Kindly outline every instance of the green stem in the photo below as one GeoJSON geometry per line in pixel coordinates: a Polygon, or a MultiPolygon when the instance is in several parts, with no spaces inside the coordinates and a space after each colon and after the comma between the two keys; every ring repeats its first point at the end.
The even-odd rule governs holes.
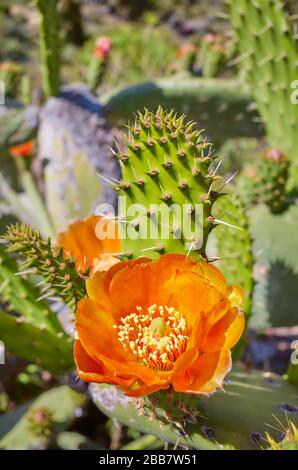
{"type": "Polygon", "coordinates": [[[36,0],[36,5],[40,15],[40,47],[43,66],[43,74],[44,90],[47,97],[58,95],[60,90],[60,54],[59,23],[59,16],[57,6],[58,0],[36,0]]]}

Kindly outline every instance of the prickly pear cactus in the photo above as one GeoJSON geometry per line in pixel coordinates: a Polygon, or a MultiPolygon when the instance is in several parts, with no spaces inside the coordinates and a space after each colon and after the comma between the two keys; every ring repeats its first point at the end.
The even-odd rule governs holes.
{"type": "Polygon", "coordinates": [[[286,423],[286,412],[297,427],[297,413],[298,409],[297,394],[297,388],[291,386],[280,377],[258,372],[246,372],[242,370],[235,370],[228,376],[225,386],[225,393],[219,391],[210,397],[199,398],[186,397],[182,394],[153,394],[145,399],[134,399],[126,397],[114,387],[91,384],[90,389],[92,398],[101,411],[123,423],[147,434],[152,434],[163,440],[196,449],[209,450],[223,449],[258,450],[263,449],[267,431],[276,424],[276,419],[286,423]]]}
{"type": "Polygon", "coordinates": [[[239,191],[244,204],[249,207],[256,204],[264,204],[268,206],[273,214],[281,214],[288,206],[285,192],[288,179],[289,161],[287,157],[281,152],[276,149],[266,149],[257,154],[253,164],[247,165],[237,182],[239,191]]]}
{"type": "Polygon", "coordinates": [[[33,323],[27,320],[25,316],[16,316],[0,311],[0,339],[6,345],[7,351],[31,362],[39,365],[44,369],[56,374],[62,374],[73,369],[73,351],[72,339],[62,332],[53,333],[41,326],[37,326],[33,323]]]}
{"type": "Polygon", "coordinates": [[[158,257],[160,253],[174,252],[197,255],[206,258],[206,246],[209,234],[220,221],[211,216],[214,203],[221,195],[225,182],[210,165],[215,159],[211,145],[204,137],[201,131],[196,130],[193,122],[186,122],[184,116],[177,117],[173,111],[167,113],[160,106],[155,114],[146,110],[144,114],[138,114],[135,123],[129,127],[129,133],[127,141],[127,152],[118,152],[117,157],[121,166],[122,178],[121,183],[113,185],[119,194],[119,213],[122,232],[123,251],[134,258],[145,254],[151,257],[158,257]]]}
{"type": "Polygon", "coordinates": [[[291,176],[290,187],[298,187],[298,108],[292,95],[296,95],[295,87],[298,73],[298,60],[297,49],[293,34],[284,10],[284,2],[280,0],[244,0],[230,1],[230,14],[236,42],[240,54],[238,61],[243,76],[250,86],[260,114],[265,126],[269,143],[274,147],[282,150],[288,155],[292,163],[290,171],[291,176]]]}
{"type": "Polygon", "coordinates": [[[82,85],[72,85],[64,89],[59,97],[51,98],[46,104],[41,112],[38,139],[40,155],[45,165],[45,187],[47,207],[55,224],[56,231],[64,230],[69,221],[75,218],[83,218],[93,212],[99,203],[108,202],[112,204],[116,202],[115,194],[108,184],[107,179],[119,178],[119,166],[112,157],[113,138],[105,118],[103,109],[88,89],[82,85]]]}

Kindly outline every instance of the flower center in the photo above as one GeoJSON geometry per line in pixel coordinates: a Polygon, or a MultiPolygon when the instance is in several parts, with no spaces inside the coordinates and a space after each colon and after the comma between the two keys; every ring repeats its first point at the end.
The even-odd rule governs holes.
{"type": "Polygon", "coordinates": [[[175,307],[161,306],[154,305],[149,306],[146,310],[139,306],[136,308],[138,313],[131,313],[121,318],[121,323],[114,327],[118,329],[118,338],[125,349],[129,350],[151,368],[163,370],[170,370],[179,356],[185,351],[187,337],[187,325],[186,320],[175,307]]]}

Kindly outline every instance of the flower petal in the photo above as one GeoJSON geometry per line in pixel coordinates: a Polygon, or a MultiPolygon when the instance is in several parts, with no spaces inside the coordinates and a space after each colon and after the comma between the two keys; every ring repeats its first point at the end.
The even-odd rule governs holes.
{"type": "Polygon", "coordinates": [[[215,351],[210,353],[202,354],[193,365],[182,373],[173,377],[173,384],[175,391],[179,392],[201,394],[209,394],[213,392],[218,388],[221,388],[223,379],[228,371],[230,370],[231,365],[230,352],[226,349],[221,351],[215,351]]]}
{"type": "Polygon", "coordinates": [[[106,383],[124,386],[130,386],[133,381],[131,378],[127,379],[122,377],[116,376],[110,371],[106,368],[102,362],[97,362],[92,359],[87,353],[78,339],[74,346],[74,356],[75,360],[78,370],[78,374],[81,379],[86,382],[106,383]]]}
{"type": "Polygon", "coordinates": [[[237,286],[233,285],[228,288],[226,294],[231,303],[231,305],[237,307],[241,307],[243,303],[244,297],[244,290],[239,286],[237,286]]]}
{"type": "Polygon", "coordinates": [[[79,338],[88,354],[95,360],[99,360],[101,355],[106,355],[116,360],[122,361],[127,355],[121,344],[118,340],[117,333],[114,327],[115,323],[113,317],[105,307],[98,302],[91,299],[82,299],[79,303],[77,309],[76,326],[79,338]],[[114,346],[111,348],[111,343],[114,346]]]}
{"type": "Polygon", "coordinates": [[[59,233],[56,240],[57,245],[63,247],[63,253],[66,258],[75,259],[76,261],[76,269],[80,272],[84,272],[89,268],[93,269],[101,256],[111,253],[117,253],[121,251],[121,241],[119,240],[115,225],[110,221],[108,221],[98,216],[92,215],[83,220],[78,220],[70,224],[65,232],[59,233]],[[114,233],[114,238],[98,238],[96,229],[98,224],[104,224],[107,226],[111,227],[111,233],[114,233]]]}
{"type": "Polygon", "coordinates": [[[206,335],[201,345],[202,351],[206,352],[210,352],[218,350],[225,348],[229,349],[233,347],[242,335],[245,324],[244,316],[243,313],[236,308],[228,310],[226,314],[219,319],[209,330],[206,335]]]}
{"type": "Polygon", "coordinates": [[[220,355],[216,369],[216,370],[212,378],[202,386],[200,387],[199,392],[194,392],[200,394],[209,395],[213,393],[217,389],[222,389],[224,379],[228,373],[231,369],[232,363],[231,357],[231,353],[228,349],[224,349],[220,351],[220,355]]]}
{"type": "Polygon", "coordinates": [[[203,262],[198,262],[195,268],[195,272],[199,273],[201,275],[209,281],[211,285],[213,285],[217,290],[223,294],[225,294],[227,287],[227,285],[224,277],[222,273],[213,265],[209,263],[203,262]]]}
{"type": "Polygon", "coordinates": [[[220,301],[221,297],[221,293],[216,288],[212,286],[201,276],[194,272],[185,272],[177,275],[171,287],[172,293],[172,300],[182,315],[185,316],[189,325],[193,326],[198,316],[203,311],[208,311],[220,301]]]}
{"type": "MultiPolygon", "coordinates": [[[[86,281],[86,288],[89,299],[95,300],[99,302],[104,305],[106,310],[110,312],[112,316],[114,315],[118,316],[121,314],[121,310],[119,308],[116,304],[112,302],[109,292],[109,278],[106,271],[96,271],[95,274],[86,281]]],[[[112,267],[117,268],[120,263],[116,263],[118,264],[112,267]]]]}
{"type": "Polygon", "coordinates": [[[130,397],[140,397],[146,395],[148,395],[162,389],[166,389],[169,387],[169,383],[165,383],[161,382],[153,385],[146,385],[135,388],[133,387],[129,389],[125,390],[125,394],[130,397]]]}
{"type": "Polygon", "coordinates": [[[136,312],[136,307],[141,306],[148,307],[148,301],[147,291],[146,287],[149,273],[148,260],[140,259],[133,262],[125,264],[127,265],[122,269],[118,270],[112,277],[109,287],[109,294],[113,302],[121,308],[122,314],[136,312]]]}

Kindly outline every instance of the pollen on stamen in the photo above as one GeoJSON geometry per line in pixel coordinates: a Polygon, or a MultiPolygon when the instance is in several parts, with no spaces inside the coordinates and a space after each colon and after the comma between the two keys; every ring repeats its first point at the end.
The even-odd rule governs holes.
{"type": "Polygon", "coordinates": [[[186,319],[174,307],[162,306],[158,306],[155,304],[145,309],[140,306],[136,307],[137,312],[130,313],[120,319],[120,324],[114,326],[118,331],[118,339],[125,349],[130,351],[135,355],[149,367],[160,370],[170,370],[178,358],[185,350],[188,337],[188,331],[186,319]]]}

